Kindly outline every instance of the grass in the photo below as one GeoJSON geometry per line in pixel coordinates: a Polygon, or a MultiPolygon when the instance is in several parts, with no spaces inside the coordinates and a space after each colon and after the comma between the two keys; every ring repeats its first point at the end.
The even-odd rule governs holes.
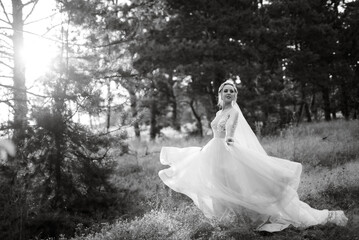
{"type": "Polygon", "coordinates": [[[119,159],[116,173],[111,180],[116,185],[127,190],[129,204],[128,215],[112,224],[107,223],[102,225],[99,231],[94,232],[87,229],[80,230],[74,239],[78,240],[117,239],[266,239],[270,240],[279,239],[334,239],[338,240],[351,239],[359,239],[359,121],[335,121],[331,122],[313,123],[290,128],[282,132],[281,136],[263,138],[261,141],[267,152],[271,155],[303,163],[304,170],[298,192],[301,199],[317,209],[343,209],[349,218],[348,226],[340,227],[329,224],[302,229],[289,228],[281,232],[272,234],[256,232],[234,223],[225,223],[207,219],[203,215],[186,196],[177,193],[164,186],[157,174],[159,170],[166,167],[159,164],[159,153],[162,146],[203,146],[209,139],[160,139],[156,142],[144,142],[134,141],[130,143],[131,155],[118,156],[115,150],[112,156],[119,159]]]}

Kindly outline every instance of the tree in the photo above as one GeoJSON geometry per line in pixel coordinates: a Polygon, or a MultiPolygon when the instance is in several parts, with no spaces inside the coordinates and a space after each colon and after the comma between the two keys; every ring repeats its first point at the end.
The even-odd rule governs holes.
{"type": "Polygon", "coordinates": [[[24,60],[21,55],[23,50],[24,41],[23,32],[24,21],[23,14],[23,9],[25,5],[21,0],[12,0],[12,7],[13,19],[12,23],[13,29],[13,37],[12,35],[14,54],[14,66],[13,70],[14,74],[14,126],[15,128],[14,137],[17,142],[23,139],[25,134],[25,130],[27,125],[27,98],[25,80],[25,67],[24,60]]]}
{"type": "Polygon", "coordinates": [[[14,117],[12,127],[14,130],[13,138],[17,144],[22,145],[22,141],[24,140],[27,126],[27,115],[28,111],[27,102],[27,94],[25,74],[25,65],[23,57],[24,39],[24,26],[34,10],[39,0],[33,0],[25,2],[21,0],[11,0],[11,7],[1,2],[1,6],[3,15],[0,20],[5,25],[0,27],[2,28],[1,38],[2,46],[0,52],[4,60],[0,61],[0,64],[4,66],[12,72],[12,77],[9,71],[5,71],[6,75],[2,75],[3,78],[12,78],[13,82],[12,86],[6,85],[1,85],[4,87],[10,88],[13,93],[12,104],[9,103],[12,107],[14,111],[13,115],[14,117]]]}
{"type": "MultiPolygon", "coordinates": [[[[322,96],[322,100],[325,119],[330,121],[332,113],[337,111],[338,104],[334,104],[337,100],[346,115],[348,105],[345,98],[334,95],[338,88],[344,95],[349,85],[353,85],[353,83],[346,84],[352,75],[348,62],[344,59],[342,51],[346,37],[347,38],[353,39],[347,35],[347,27],[345,23],[345,13],[338,9],[347,9],[348,2],[334,1],[273,1],[273,4],[282,11],[279,14],[282,21],[289,21],[288,35],[289,45],[292,51],[288,56],[288,67],[285,73],[295,81],[301,94],[302,102],[301,106],[309,106],[306,99],[311,95],[313,100],[316,93],[320,92],[322,96]]],[[[311,116],[307,109],[307,115],[311,116]]]]}
{"type": "MultiPolygon", "coordinates": [[[[145,41],[140,41],[133,49],[133,53],[138,54],[134,67],[143,73],[149,73],[158,69],[165,72],[170,76],[168,79],[168,86],[173,86],[175,83],[174,78],[181,79],[181,76],[191,76],[191,86],[194,86],[192,93],[200,96],[209,95],[210,103],[206,105],[209,119],[213,117],[217,100],[217,92],[216,91],[223,80],[230,75],[230,71],[234,69],[235,64],[240,56],[241,46],[229,35],[234,33],[231,28],[226,33],[221,26],[225,26],[231,20],[238,20],[238,15],[227,14],[231,7],[240,9],[242,5],[231,2],[221,4],[216,1],[210,1],[208,4],[200,1],[189,2],[181,1],[168,1],[160,6],[161,14],[155,14],[151,15],[155,25],[146,26],[146,33],[144,36],[145,41]],[[219,14],[217,9],[223,9],[219,14]],[[224,21],[222,25],[220,21],[224,21]]],[[[172,108],[175,112],[177,101],[172,100],[172,108]]],[[[167,92],[171,92],[171,87],[169,87],[167,92]]],[[[172,94],[171,100],[175,96],[172,94]]],[[[174,112],[171,116],[175,116],[174,112]]]]}
{"type": "Polygon", "coordinates": [[[341,91],[340,98],[342,99],[341,103],[341,107],[343,114],[346,118],[349,118],[351,111],[353,118],[356,118],[359,111],[359,66],[358,62],[359,58],[359,38],[356,33],[359,29],[359,12],[358,14],[359,4],[356,0],[350,2],[346,2],[344,11],[341,15],[341,21],[339,27],[338,52],[336,55],[338,58],[338,63],[335,69],[335,73],[336,80],[338,80],[341,87],[341,91]]]}
{"type": "Polygon", "coordinates": [[[118,144],[123,140],[114,138],[106,134],[94,134],[85,127],[73,121],[73,117],[85,101],[92,102],[92,97],[97,91],[96,84],[90,72],[84,67],[92,64],[85,64],[92,58],[77,58],[74,50],[69,44],[69,25],[63,27],[61,52],[51,72],[44,76],[43,83],[46,88],[46,94],[49,98],[33,106],[31,117],[37,126],[28,130],[31,134],[27,144],[22,153],[25,158],[33,164],[27,169],[28,175],[27,180],[30,204],[28,212],[32,217],[28,221],[28,236],[54,237],[58,238],[60,234],[73,235],[75,230],[73,226],[80,222],[88,226],[104,218],[109,219],[113,218],[125,211],[119,207],[121,200],[117,199],[116,190],[107,180],[114,163],[106,156],[112,142],[118,144]],[[114,206],[118,211],[108,210],[114,206]]]}
{"type": "Polygon", "coordinates": [[[140,19],[145,16],[148,7],[152,3],[147,3],[141,1],[135,2],[130,5],[123,4],[116,1],[59,1],[63,7],[63,11],[67,12],[75,25],[83,29],[90,30],[83,36],[89,45],[95,49],[97,56],[101,56],[99,60],[99,66],[92,71],[95,76],[100,79],[106,79],[107,82],[114,82],[127,90],[130,96],[131,110],[133,119],[132,123],[134,127],[136,136],[140,137],[138,106],[140,106],[140,100],[136,93],[142,87],[142,81],[146,81],[146,77],[138,76],[138,72],[134,71],[131,65],[133,57],[129,55],[129,48],[131,44],[141,38],[143,27],[140,19]]]}
{"type": "MultiPolygon", "coordinates": [[[[11,80],[8,84],[1,84],[0,86],[9,89],[13,96],[1,101],[6,103],[13,111],[13,121],[7,126],[3,126],[3,130],[13,130],[11,135],[17,145],[21,148],[24,144],[27,137],[27,131],[28,125],[27,120],[28,108],[27,103],[28,103],[25,74],[25,64],[22,56],[24,44],[24,25],[32,13],[37,4],[37,0],[24,2],[21,0],[11,0],[11,6],[6,3],[0,2],[2,13],[0,16],[0,27],[1,31],[0,36],[0,65],[5,66],[4,71],[0,70],[0,79],[11,80]]],[[[18,156],[14,159],[9,160],[14,162],[8,165],[1,165],[1,174],[4,179],[1,183],[5,187],[3,193],[6,199],[1,202],[13,202],[17,198],[16,204],[11,204],[7,206],[9,208],[4,219],[9,220],[10,224],[5,226],[4,237],[23,239],[25,235],[24,227],[27,221],[27,188],[23,181],[24,180],[21,175],[24,165],[26,165],[26,159],[18,156]]]]}

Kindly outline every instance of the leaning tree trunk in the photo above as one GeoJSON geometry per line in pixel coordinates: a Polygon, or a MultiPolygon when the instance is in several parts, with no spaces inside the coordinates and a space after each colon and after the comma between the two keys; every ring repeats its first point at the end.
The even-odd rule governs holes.
{"type": "Polygon", "coordinates": [[[27,123],[27,117],[26,119],[28,109],[27,106],[27,98],[25,80],[25,64],[22,55],[23,48],[24,44],[23,29],[24,24],[23,19],[23,14],[22,10],[23,6],[21,0],[12,0],[13,22],[13,36],[14,64],[13,75],[14,97],[14,140],[19,144],[23,140],[24,140],[27,123]]]}
{"type": "Polygon", "coordinates": [[[203,137],[203,128],[200,115],[199,115],[195,109],[194,104],[194,100],[192,99],[190,103],[190,106],[193,114],[196,119],[197,123],[196,124],[198,131],[199,136],[202,137],[203,137]]]}

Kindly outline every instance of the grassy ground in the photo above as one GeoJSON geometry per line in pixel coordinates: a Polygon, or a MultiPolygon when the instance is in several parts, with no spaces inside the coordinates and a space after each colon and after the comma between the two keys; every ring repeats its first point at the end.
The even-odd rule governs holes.
{"type": "Polygon", "coordinates": [[[129,204],[128,215],[112,224],[103,224],[100,231],[94,232],[89,229],[80,229],[75,239],[81,240],[114,239],[266,239],[270,240],[279,239],[334,239],[339,240],[346,239],[350,240],[359,239],[359,121],[335,121],[335,122],[307,124],[288,129],[282,132],[281,136],[260,139],[269,155],[288,159],[302,163],[304,168],[300,187],[298,191],[300,198],[315,208],[322,209],[343,209],[349,218],[347,227],[340,227],[330,224],[302,229],[289,228],[281,232],[273,234],[253,231],[235,223],[225,223],[206,219],[187,197],[172,191],[163,185],[157,174],[159,170],[166,167],[159,164],[159,153],[161,146],[202,146],[209,140],[187,139],[161,139],[157,143],[131,142],[131,155],[117,156],[116,150],[112,154],[118,158],[118,167],[112,180],[116,185],[127,190],[123,193],[129,204]]]}

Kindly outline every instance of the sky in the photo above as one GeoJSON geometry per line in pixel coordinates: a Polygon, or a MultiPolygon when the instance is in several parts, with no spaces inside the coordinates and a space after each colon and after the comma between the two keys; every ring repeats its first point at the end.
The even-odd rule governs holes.
{"type": "Polygon", "coordinates": [[[54,39],[53,35],[60,26],[56,26],[61,23],[61,15],[56,8],[55,0],[39,0],[39,1],[34,11],[28,19],[29,24],[25,25],[25,30],[30,33],[24,33],[25,42],[24,51],[24,56],[26,63],[26,78],[28,87],[30,87],[38,77],[45,72],[49,64],[56,54],[57,53],[56,42],[51,39],[54,39]]]}
{"type": "MultiPolygon", "coordinates": [[[[49,68],[52,60],[58,53],[58,47],[60,44],[54,34],[58,35],[61,29],[61,22],[65,19],[56,7],[56,0],[38,0],[38,2],[26,21],[24,27],[24,48],[23,55],[26,66],[26,85],[29,92],[41,94],[42,85],[38,80],[49,68]]],[[[0,104],[0,123],[10,118],[8,108],[5,104],[0,104]]],[[[11,13],[11,0],[0,0],[8,13],[11,13]]],[[[0,7],[0,28],[7,25],[2,20],[6,20],[6,17],[0,7]]],[[[23,9],[23,16],[26,17],[32,8],[33,4],[30,4],[23,9]]],[[[0,78],[0,83],[10,85],[12,85],[12,80],[7,78],[0,78]]],[[[119,3],[123,3],[128,2],[128,0],[120,0],[119,3]]],[[[0,69],[0,76],[6,74],[0,69]]],[[[4,89],[0,88],[0,94],[3,94],[4,89]]],[[[23,4],[31,0],[22,0],[23,4]]],[[[112,86],[113,90],[117,90],[115,86],[112,86]]],[[[103,93],[107,96],[106,89],[103,93]]],[[[7,73],[7,75],[11,75],[11,73],[7,73]]],[[[13,32],[9,31],[10,35],[13,32]]]]}
{"type": "MultiPolygon", "coordinates": [[[[47,66],[56,53],[55,42],[51,40],[56,28],[51,28],[61,22],[61,15],[56,8],[56,4],[55,0],[39,0],[33,11],[29,16],[24,25],[24,49],[23,54],[26,64],[26,78],[28,87],[32,85],[35,80],[46,70],[47,66]]],[[[11,21],[11,10],[12,8],[10,0],[5,1],[1,0],[11,21]]],[[[29,4],[23,9],[24,17],[26,17],[34,4],[29,4]]],[[[0,14],[0,26],[7,26],[2,20],[7,20],[5,15],[1,10],[0,14]]],[[[23,0],[23,3],[26,3],[27,1],[23,0]]],[[[6,80],[1,79],[2,82],[6,80]]]]}
{"type": "MultiPolygon", "coordinates": [[[[54,58],[56,53],[56,47],[55,42],[51,40],[56,28],[51,28],[61,22],[61,15],[56,8],[56,4],[55,0],[39,0],[38,3],[26,21],[24,27],[24,47],[23,56],[25,60],[26,68],[26,85],[31,90],[39,77],[44,73],[45,73],[52,58],[54,58]]],[[[0,104],[0,122],[1,122],[9,118],[6,104],[0,104]]],[[[10,20],[11,20],[12,5],[10,0],[0,0],[9,16],[10,20]]],[[[9,27],[3,22],[7,20],[2,8],[1,7],[0,16],[0,27],[9,27]]],[[[24,19],[31,10],[33,4],[29,4],[23,11],[24,19]]],[[[12,85],[11,79],[0,77],[0,82],[3,84],[12,85]]],[[[12,75],[12,73],[7,70],[2,65],[1,68],[0,75],[12,75]]],[[[11,65],[13,64],[6,59],[1,60],[11,65]]],[[[0,89],[0,94],[3,94],[4,89],[0,89]]],[[[23,4],[29,1],[23,0],[23,4]]],[[[7,32],[11,34],[13,32],[9,31],[7,32]]],[[[5,30],[1,29],[1,33],[5,30]]]]}

